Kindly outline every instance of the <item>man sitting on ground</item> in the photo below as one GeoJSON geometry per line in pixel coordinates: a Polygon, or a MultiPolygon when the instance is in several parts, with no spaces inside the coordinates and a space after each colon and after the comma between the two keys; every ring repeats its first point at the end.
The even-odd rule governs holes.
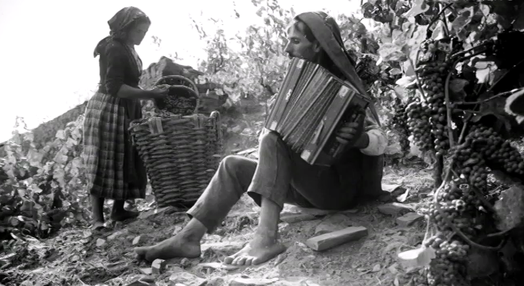
{"type": "MultiPolygon", "coordinates": [[[[231,155],[223,159],[217,171],[204,192],[196,203],[188,212],[191,220],[179,233],[153,246],[135,248],[138,257],[150,261],[158,258],[167,259],[178,257],[197,258],[201,253],[200,242],[205,233],[212,233],[222,222],[231,209],[246,191],[260,207],[259,223],[253,240],[237,253],[225,259],[224,264],[243,265],[254,265],[266,262],[285,251],[286,247],[278,241],[278,224],[284,203],[294,204],[302,207],[329,210],[347,210],[366,199],[375,198],[382,194],[381,183],[383,171],[383,155],[387,142],[386,134],[381,130],[379,120],[374,106],[370,105],[363,120],[359,122],[347,123],[338,130],[337,139],[345,145],[345,152],[337,163],[330,167],[311,165],[304,161],[285,144],[280,135],[275,132],[266,130],[260,138],[258,161],[239,156],[231,155]]],[[[339,77],[349,81],[363,94],[367,94],[360,79],[356,74],[353,61],[344,47],[339,28],[335,20],[322,12],[309,12],[298,15],[288,29],[288,43],[285,50],[291,57],[302,58],[319,64],[339,77]]]]}

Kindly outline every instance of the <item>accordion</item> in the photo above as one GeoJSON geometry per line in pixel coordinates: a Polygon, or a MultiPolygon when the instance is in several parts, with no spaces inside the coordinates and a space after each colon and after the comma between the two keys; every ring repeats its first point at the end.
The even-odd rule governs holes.
{"type": "Polygon", "coordinates": [[[303,160],[312,165],[331,166],[341,153],[342,147],[335,137],[335,132],[342,123],[361,120],[370,101],[359,93],[352,85],[335,76],[326,69],[317,64],[301,59],[293,58],[288,68],[286,75],[265,122],[265,128],[278,133],[286,144],[295,152],[299,154],[303,160]]]}

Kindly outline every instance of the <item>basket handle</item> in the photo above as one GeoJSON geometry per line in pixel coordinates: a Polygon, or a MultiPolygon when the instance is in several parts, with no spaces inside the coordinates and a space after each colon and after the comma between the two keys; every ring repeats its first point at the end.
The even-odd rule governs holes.
{"type": "Polygon", "coordinates": [[[178,75],[170,75],[168,76],[164,76],[159,79],[155,84],[155,85],[159,85],[160,82],[165,79],[178,79],[184,81],[189,84],[198,97],[199,99],[200,95],[198,89],[198,88],[195,83],[188,78],[178,75]]]}
{"type": "Polygon", "coordinates": [[[216,120],[220,121],[221,117],[219,112],[215,110],[211,112],[210,117],[211,118],[215,119],[216,120]]]}

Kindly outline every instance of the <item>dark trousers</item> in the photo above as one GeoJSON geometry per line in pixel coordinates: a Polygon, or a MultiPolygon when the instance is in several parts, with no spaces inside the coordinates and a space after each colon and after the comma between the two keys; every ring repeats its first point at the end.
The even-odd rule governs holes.
{"type": "Polygon", "coordinates": [[[262,197],[266,198],[281,206],[285,203],[297,205],[303,207],[327,210],[342,210],[351,208],[355,202],[356,189],[342,187],[338,172],[333,168],[310,165],[301,159],[299,155],[291,151],[276,133],[270,132],[262,136],[259,145],[259,157],[258,161],[235,155],[228,156],[222,160],[218,169],[204,192],[193,207],[188,212],[189,216],[195,218],[207,227],[209,232],[213,231],[220,225],[231,209],[246,191],[260,207],[262,197]]]}

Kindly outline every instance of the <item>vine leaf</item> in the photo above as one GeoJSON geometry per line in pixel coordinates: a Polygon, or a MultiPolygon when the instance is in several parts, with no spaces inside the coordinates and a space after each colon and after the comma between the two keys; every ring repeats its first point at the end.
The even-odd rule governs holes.
{"type": "Polygon", "coordinates": [[[453,101],[461,101],[465,98],[466,94],[464,90],[464,89],[469,83],[469,81],[464,79],[452,79],[449,84],[450,94],[453,101]]]}
{"type": "Polygon", "coordinates": [[[509,176],[502,171],[498,170],[492,170],[492,173],[495,178],[496,179],[502,183],[509,186],[510,186],[522,183],[521,182],[519,179],[509,176]]]}
{"type": "Polygon", "coordinates": [[[452,81],[451,79],[449,86],[452,92],[457,93],[463,90],[465,86],[467,86],[469,83],[470,82],[464,79],[453,79],[452,81]]]}
{"type": "Polygon", "coordinates": [[[381,61],[399,61],[403,56],[404,58],[404,54],[401,47],[395,44],[387,43],[389,44],[384,44],[380,47],[379,52],[380,57],[381,61]]]}
{"type": "Polygon", "coordinates": [[[447,37],[448,36],[444,27],[444,23],[441,21],[439,21],[434,29],[431,37],[433,40],[438,41],[447,37]]]}
{"type": "Polygon", "coordinates": [[[410,32],[413,36],[407,40],[407,43],[405,51],[407,56],[415,63],[417,62],[417,61],[416,57],[418,49],[422,43],[422,42],[426,40],[428,26],[412,25],[413,29],[412,33],[410,30],[410,32]]]}
{"type": "Polygon", "coordinates": [[[516,116],[519,123],[521,123],[524,118],[524,89],[522,89],[517,91],[510,96],[506,99],[505,107],[504,109],[508,114],[516,116]],[[520,117],[520,122],[519,120],[520,117]]]}
{"type": "Polygon", "coordinates": [[[404,76],[398,80],[397,79],[396,84],[402,87],[407,88],[411,86],[416,84],[416,76],[414,75],[410,76],[404,76]]]}
{"type": "Polygon", "coordinates": [[[504,231],[510,230],[514,228],[519,225],[524,217],[524,190],[522,189],[522,185],[518,186],[513,186],[507,190],[503,191],[500,196],[500,199],[495,203],[494,207],[498,218],[497,227],[499,230],[504,231]]]}
{"type": "Polygon", "coordinates": [[[406,12],[403,16],[407,18],[412,17],[414,17],[429,10],[429,6],[425,3],[425,0],[414,0],[412,5],[411,9],[406,12]]]}
{"type": "MultiPolygon", "coordinates": [[[[501,130],[503,127],[507,132],[511,132],[511,124],[510,119],[504,111],[505,99],[500,97],[483,103],[480,106],[480,110],[477,115],[472,118],[472,122],[478,122],[483,118],[487,116],[491,116],[495,117],[496,121],[494,126],[497,130],[501,130]]],[[[479,97],[479,100],[484,100],[489,96],[493,94],[487,93],[479,97]]]]}
{"type": "Polygon", "coordinates": [[[521,4],[517,14],[518,15],[513,24],[513,28],[516,30],[520,30],[524,29],[524,5],[521,4]]]}
{"type": "Polygon", "coordinates": [[[474,8],[472,7],[468,7],[459,12],[459,16],[452,22],[452,31],[458,35],[460,35],[462,30],[470,23],[474,14],[474,8]]]}

